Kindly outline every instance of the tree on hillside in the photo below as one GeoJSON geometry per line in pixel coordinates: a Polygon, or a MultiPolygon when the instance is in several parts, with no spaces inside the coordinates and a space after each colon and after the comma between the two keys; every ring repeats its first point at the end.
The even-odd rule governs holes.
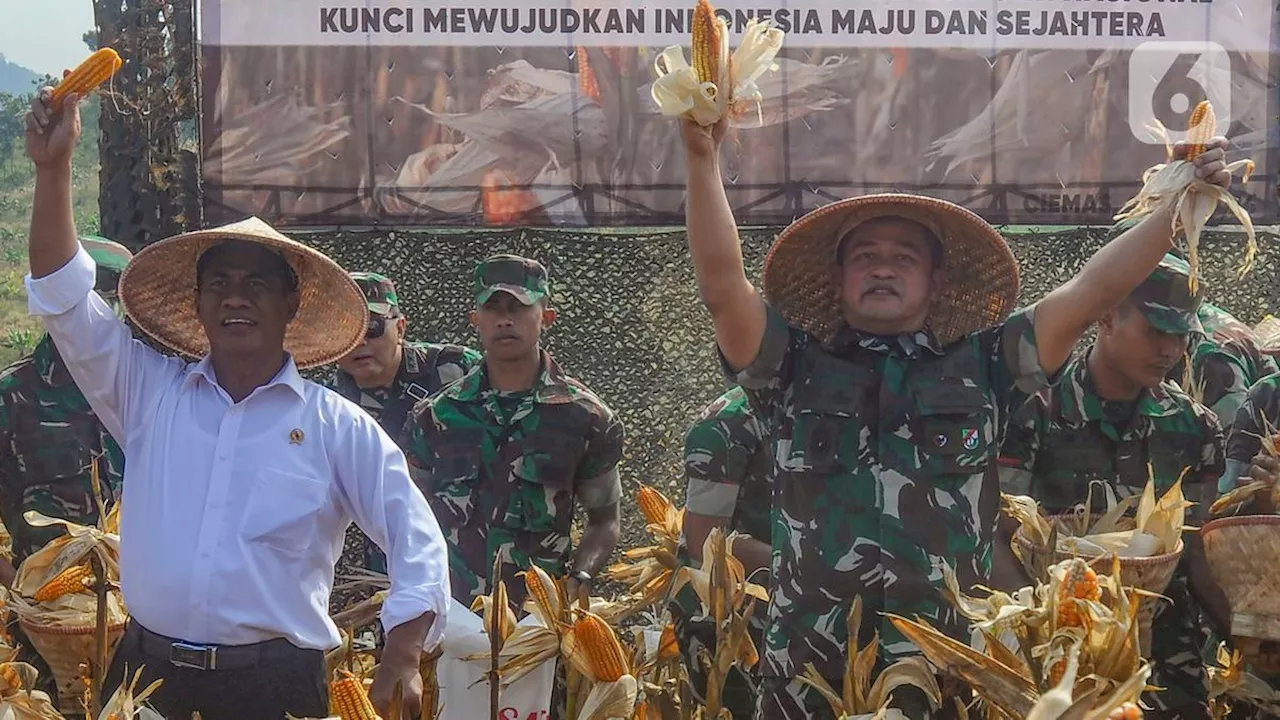
{"type": "Polygon", "coordinates": [[[97,51],[100,47],[100,42],[98,30],[92,29],[85,32],[82,36],[83,41],[91,51],[97,51]]]}
{"type": "Polygon", "coordinates": [[[13,95],[6,93],[0,92],[0,160],[9,158],[18,147],[18,144],[24,141],[24,134],[23,118],[29,104],[29,96],[13,95]]]}

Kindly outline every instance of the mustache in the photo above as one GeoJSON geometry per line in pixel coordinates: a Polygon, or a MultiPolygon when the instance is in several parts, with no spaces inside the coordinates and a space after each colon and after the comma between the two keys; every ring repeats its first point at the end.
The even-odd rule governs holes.
{"type": "Polygon", "coordinates": [[[898,290],[893,284],[881,281],[873,283],[866,288],[861,296],[865,297],[876,291],[887,291],[896,296],[900,296],[900,292],[898,290]]]}

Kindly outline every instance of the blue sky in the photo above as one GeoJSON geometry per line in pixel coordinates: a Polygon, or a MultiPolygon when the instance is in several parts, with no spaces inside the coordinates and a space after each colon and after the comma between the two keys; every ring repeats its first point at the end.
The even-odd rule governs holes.
{"type": "Polygon", "coordinates": [[[92,0],[0,0],[4,22],[0,22],[0,53],[11,61],[39,73],[59,75],[63,69],[73,68],[90,52],[81,39],[84,32],[94,28],[92,0]]]}

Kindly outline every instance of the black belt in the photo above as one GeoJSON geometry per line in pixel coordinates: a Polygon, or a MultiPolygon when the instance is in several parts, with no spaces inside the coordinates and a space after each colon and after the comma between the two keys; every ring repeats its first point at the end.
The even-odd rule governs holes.
{"type": "Polygon", "coordinates": [[[300,648],[282,638],[246,645],[214,645],[185,642],[157,634],[135,623],[130,623],[139,635],[140,649],[142,654],[153,658],[167,660],[174,666],[209,671],[249,668],[276,660],[295,659],[305,654],[320,653],[320,651],[300,648]]]}

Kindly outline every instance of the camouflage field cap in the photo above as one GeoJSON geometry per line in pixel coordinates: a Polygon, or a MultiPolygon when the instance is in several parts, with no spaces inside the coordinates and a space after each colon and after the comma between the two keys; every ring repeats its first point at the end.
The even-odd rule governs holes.
{"type": "Polygon", "coordinates": [[[369,312],[375,314],[390,317],[397,316],[399,312],[399,303],[395,285],[390,279],[383,275],[371,272],[352,272],[350,275],[362,292],[366,300],[369,312]]]}
{"type": "Polygon", "coordinates": [[[493,256],[481,262],[476,268],[475,279],[476,303],[481,306],[496,292],[505,292],[512,295],[523,304],[528,306],[549,295],[549,282],[547,269],[536,260],[506,254],[493,256]]]}
{"type": "Polygon", "coordinates": [[[1156,329],[1166,333],[1182,334],[1203,332],[1198,316],[1198,311],[1202,300],[1201,296],[1191,295],[1189,284],[1189,266],[1185,261],[1171,254],[1166,254],[1154,272],[1130,294],[1130,300],[1156,329]]]}
{"type": "Polygon", "coordinates": [[[93,235],[80,237],[79,241],[97,265],[98,273],[95,288],[101,293],[116,294],[119,277],[132,259],[133,255],[125,246],[102,237],[93,235]]]}

